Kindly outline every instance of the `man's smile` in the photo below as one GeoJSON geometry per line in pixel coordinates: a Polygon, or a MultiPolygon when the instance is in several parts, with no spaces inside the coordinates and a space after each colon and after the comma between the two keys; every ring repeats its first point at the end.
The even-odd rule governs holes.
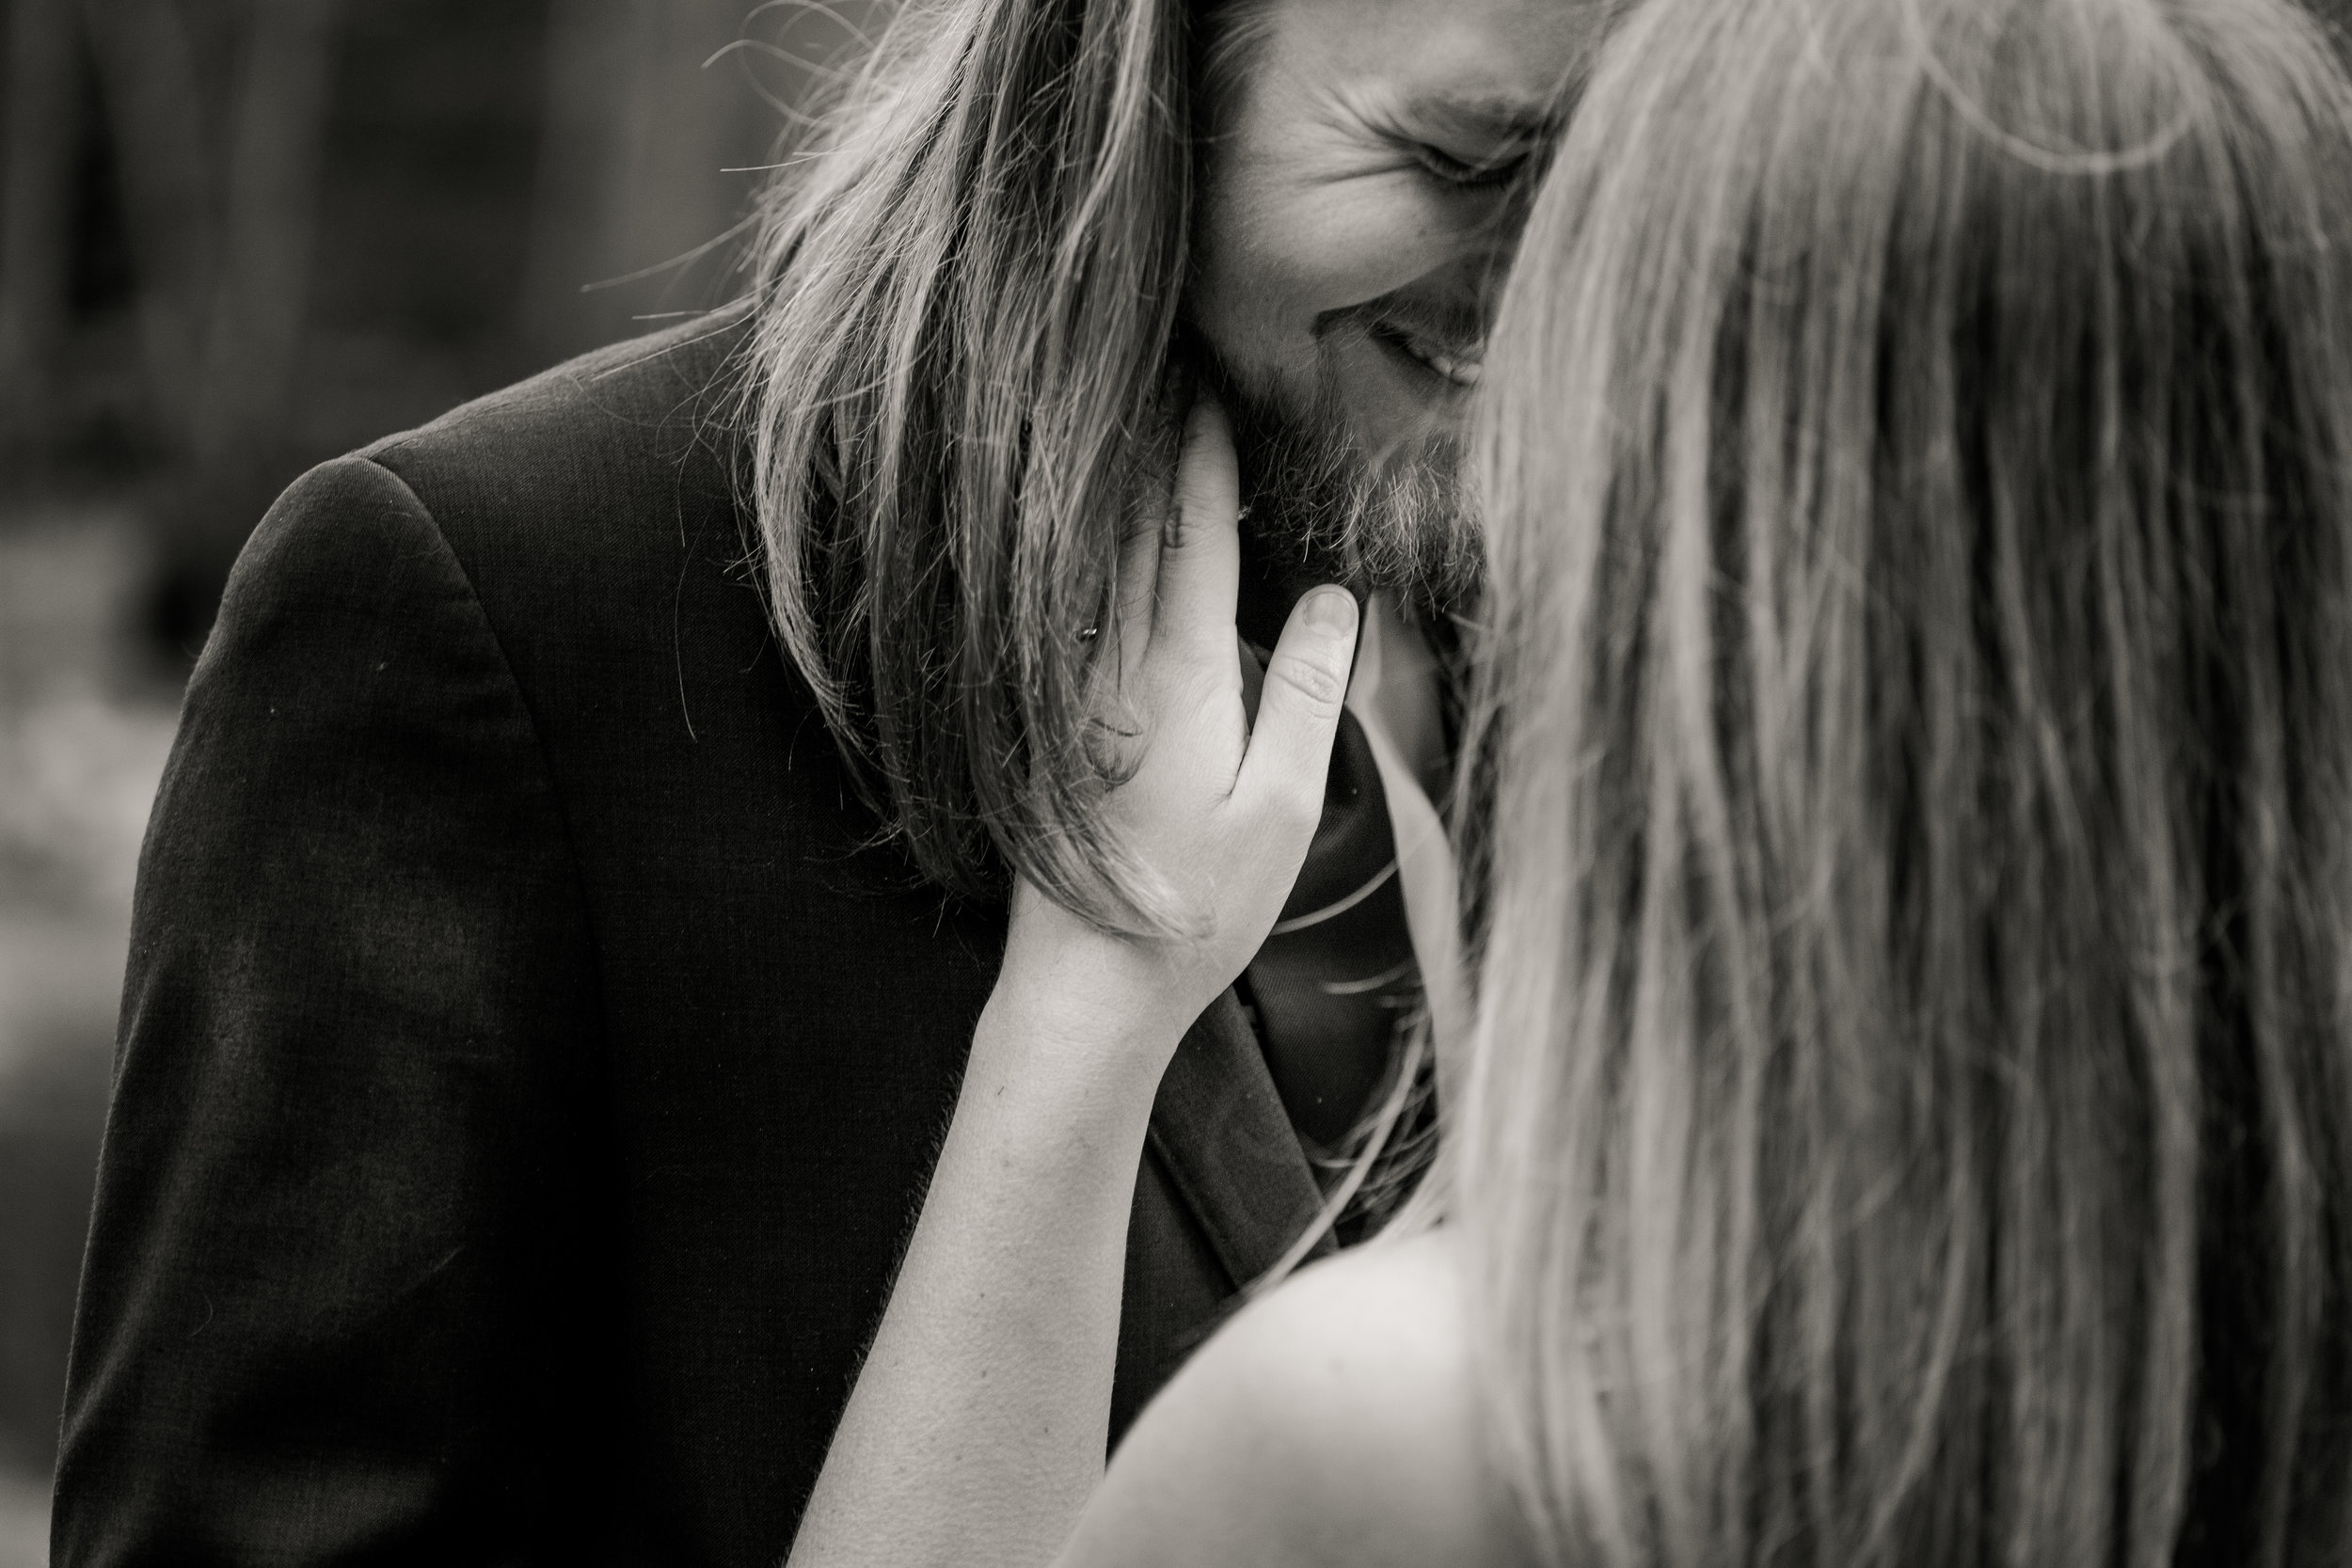
{"type": "Polygon", "coordinates": [[[1483,371],[1484,343],[1480,340],[1435,336],[1398,321],[1376,318],[1367,324],[1370,336],[1382,346],[1405,357],[1458,388],[1471,388],[1477,385],[1483,371]]]}
{"type": "Polygon", "coordinates": [[[1316,324],[1315,336],[1327,344],[1355,335],[1375,345],[1409,384],[1418,385],[1432,412],[1450,408],[1480,380],[1485,351],[1485,319],[1476,309],[1439,307],[1401,295],[1391,295],[1323,313],[1316,324]]]}

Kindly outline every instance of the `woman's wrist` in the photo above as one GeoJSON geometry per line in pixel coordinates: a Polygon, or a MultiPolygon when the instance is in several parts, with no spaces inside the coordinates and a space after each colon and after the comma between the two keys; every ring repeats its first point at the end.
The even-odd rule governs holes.
{"type": "Polygon", "coordinates": [[[1008,963],[984,1008],[975,1035],[971,1072],[987,1071],[996,1087],[1040,1085],[1073,1096],[1151,1102],[1162,1073],[1193,1018],[1163,1001],[1146,999],[1118,952],[1093,955],[1064,948],[1051,963],[1008,963]]]}
{"type": "Polygon", "coordinates": [[[1195,997],[1202,982],[1184,970],[1181,947],[1106,932],[1024,883],[1017,891],[1007,950],[990,1003],[991,1010],[1014,1015],[1050,1041],[1083,1051],[1098,1050],[1124,1057],[1139,1051],[1170,1053],[1209,996],[1195,997]]]}

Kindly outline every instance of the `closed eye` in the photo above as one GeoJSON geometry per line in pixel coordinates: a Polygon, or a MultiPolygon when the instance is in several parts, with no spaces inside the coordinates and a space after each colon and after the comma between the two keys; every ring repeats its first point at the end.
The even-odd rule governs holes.
{"type": "Polygon", "coordinates": [[[1426,143],[1414,143],[1413,156],[1429,174],[1448,185],[1470,189],[1492,189],[1509,185],[1527,170],[1532,157],[1527,148],[1515,147],[1492,158],[1470,162],[1426,143]]]}

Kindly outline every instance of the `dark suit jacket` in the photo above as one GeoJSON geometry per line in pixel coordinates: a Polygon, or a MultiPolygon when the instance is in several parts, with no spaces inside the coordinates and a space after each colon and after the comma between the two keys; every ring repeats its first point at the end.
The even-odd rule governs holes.
{"type": "MultiPolygon", "coordinates": [[[[752,577],[729,400],[746,321],[739,309],[576,362],[307,475],[270,512],[246,551],[194,681],[145,847],[112,1107],[74,1344],[54,1528],[57,1565],[617,1560],[764,1565],[786,1552],[921,1194],[1002,945],[1002,911],[946,903],[872,839],[805,687],[777,655],[752,577]]],[[[1317,1194],[1243,1016],[1229,996],[1190,1032],[1164,1085],[1136,1199],[1114,1418],[1119,1427],[1313,1210],[1317,1194]]]]}

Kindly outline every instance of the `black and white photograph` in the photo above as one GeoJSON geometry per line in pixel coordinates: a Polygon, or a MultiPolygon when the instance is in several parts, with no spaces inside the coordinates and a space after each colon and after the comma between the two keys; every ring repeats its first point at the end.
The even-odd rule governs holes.
{"type": "Polygon", "coordinates": [[[2340,0],[0,0],[0,1568],[2352,1568],[2352,8],[2340,0]]]}

